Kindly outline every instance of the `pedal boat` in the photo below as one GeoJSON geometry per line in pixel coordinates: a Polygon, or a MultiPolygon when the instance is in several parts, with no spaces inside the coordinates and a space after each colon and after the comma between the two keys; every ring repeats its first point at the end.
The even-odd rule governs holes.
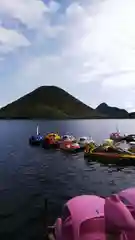
{"type": "Polygon", "coordinates": [[[100,197],[95,195],[85,195],[77,196],[71,199],[64,204],[63,210],[61,216],[57,218],[53,226],[48,226],[47,231],[47,236],[49,240],[108,240],[135,240],[135,188],[130,188],[122,191],[116,194],[112,194],[112,195],[105,198],[100,197]]]}
{"type": "Polygon", "coordinates": [[[91,143],[91,142],[95,143],[94,142],[91,137],[89,137],[83,136],[85,137],[81,137],[78,139],[78,143],[79,143],[81,149],[83,149],[87,146],[86,145],[91,143]]]}
{"type": "Polygon", "coordinates": [[[64,151],[72,153],[77,152],[81,150],[80,146],[76,140],[64,140],[66,141],[61,141],[60,145],[60,149],[64,151]]]}
{"type": "Polygon", "coordinates": [[[135,153],[131,153],[130,151],[119,148],[121,147],[109,146],[101,146],[103,145],[96,147],[92,147],[89,145],[87,145],[84,152],[84,157],[88,157],[90,159],[95,161],[95,160],[102,163],[107,164],[130,165],[135,165],[135,153]]]}
{"type": "Polygon", "coordinates": [[[49,134],[45,136],[42,142],[42,147],[45,148],[59,148],[59,144],[60,146],[59,142],[61,138],[57,133],[49,133],[49,134]]]}

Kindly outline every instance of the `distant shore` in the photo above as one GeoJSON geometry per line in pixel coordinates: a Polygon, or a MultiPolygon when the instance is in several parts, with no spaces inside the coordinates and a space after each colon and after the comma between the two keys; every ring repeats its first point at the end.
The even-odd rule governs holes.
{"type": "Polygon", "coordinates": [[[119,120],[132,120],[135,118],[106,118],[108,117],[104,118],[98,118],[100,117],[91,118],[40,118],[36,117],[38,118],[34,117],[36,118],[20,117],[22,118],[16,117],[8,117],[4,118],[0,118],[0,120],[41,120],[56,121],[61,121],[76,120],[116,120],[114,119],[119,120]]]}

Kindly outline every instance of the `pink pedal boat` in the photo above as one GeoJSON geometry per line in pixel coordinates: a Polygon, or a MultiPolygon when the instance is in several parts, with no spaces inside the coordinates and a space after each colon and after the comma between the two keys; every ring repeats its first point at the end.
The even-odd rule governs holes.
{"type": "Polygon", "coordinates": [[[94,195],[84,195],[73,198],[67,202],[64,206],[62,217],[57,219],[53,227],[54,231],[53,239],[58,240],[135,240],[135,188],[129,188],[111,196],[105,199],[94,195]]]}

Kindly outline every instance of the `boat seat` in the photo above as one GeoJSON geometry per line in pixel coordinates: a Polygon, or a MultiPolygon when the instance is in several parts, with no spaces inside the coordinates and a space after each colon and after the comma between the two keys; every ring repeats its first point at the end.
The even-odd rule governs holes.
{"type": "Polygon", "coordinates": [[[62,235],[64,240],[74,240],[74,236],[73,229],[71,224],[67,225],[62,225],[62,235]]]}
{"type": "Polygon", "coordinates": [[[81,223],[80,229],[79,231],[79,235],[80,239],[90,239],[95,240],[97,239],[102,240],[106,240],[105,225],[104,217],[100,217],[96,218],[88,219],[81,223]]]}

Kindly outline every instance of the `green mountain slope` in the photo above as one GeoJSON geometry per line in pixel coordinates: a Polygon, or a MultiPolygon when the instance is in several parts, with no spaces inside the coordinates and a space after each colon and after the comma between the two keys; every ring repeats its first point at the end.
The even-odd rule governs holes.
{"type": "Polygon", "coordinates": [[[105,102],[101,104],[95,109],[93,109],[74,97],[70,94],[62,89],[54,86],[44,86],[39,88],[24,96],[10,104],[0,109],[0,118],[3,119],[60,119],[86,119],[107,118],[114,119],[135,118],[135,113],[128,113],[126,110],[108,106],[105,102]]]}
{"type": "Polygon", "coordinates": [[[86,119],[89,118],[100,118],[104,117],[104,115],[97,112],[97,111],[86,105],[68,93],[62,89],[54,86],[44,86],[37,89],[14,102],[4,107],[0,110],[0,118],[29,118],[36,118],[55,119],[59,119],[80,118],[86,119]]]}
{"type": "Polygon", "coordinates": [[[107,103],[103,103],[99,105],[96,109],[97,111],[110,117],[111,118],[129,118],[129,114],[126,110],[117,108],[118,107],[111,107],[106,104],[107,103]]]}
{"type": "Polygon", "coordinates": [[[135,119],[135,112],[131,112],[130,114],[129,112],[129,116],[131,119],[135,119]]]}

